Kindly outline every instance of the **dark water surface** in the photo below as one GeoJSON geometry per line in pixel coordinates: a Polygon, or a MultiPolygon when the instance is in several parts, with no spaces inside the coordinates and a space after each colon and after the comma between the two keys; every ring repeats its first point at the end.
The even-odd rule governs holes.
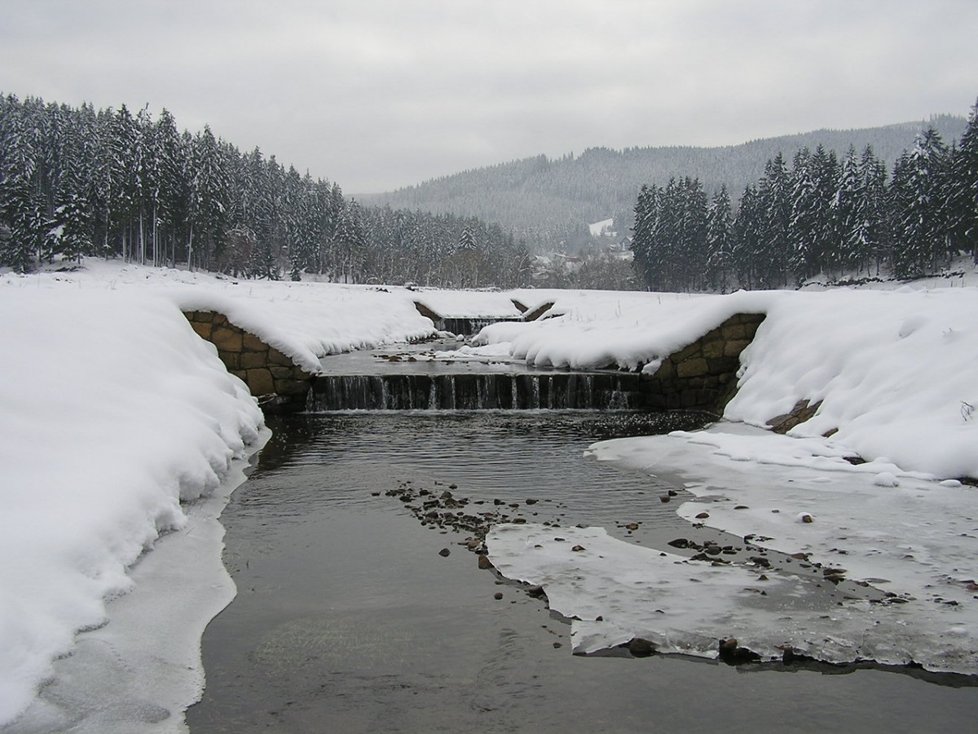
{"type": "MultiPolygon", "coordinates": [[[[741,668],[677,658],[580,657],[571,655],[568,624],[551,616],[543,602],[477,568],[477,557],[458,544],[463,535],[424,527],[397,498],[383,494],[406,484],[438,493],[455,483],[454,495],[513,512],[535,522],[600,525],[625,538],[624,522],[641,521],[643,529],[630,538],[655,547],[690,530],[674,513],[675,505],[659,501],[668,488],[649,478],[582,457],[583,450],[596,439],[691,427],[689,416],[667,424],[633,414],[484,413],[312,414],[282,419],[250,479],[236,491],[221,520],[227,529],[225,562],[238,587],[238,598],[209,625],[202,644],[208,685],[202,702],[187,712],[192,734],[216,732],[556,732],[972,731],[978,712],[978,688],[936,684],[905,674],[877,670],[741,668]]],[[[961,680],[935,677],[945,684],[961,680]]]]}

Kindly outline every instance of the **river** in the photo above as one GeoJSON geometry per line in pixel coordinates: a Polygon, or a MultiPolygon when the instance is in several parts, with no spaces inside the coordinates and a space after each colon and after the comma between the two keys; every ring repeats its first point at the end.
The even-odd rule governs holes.
{"type": "Polygon", "coordinates": [[[698,731],[753,732],[787,728],[797,731],[968,731],[978,710],[978,690],[971,679],[865,668],[734,666],[676,657],[633,658],[621,653],[584,657],[571,655],[568,624],[519,587],[477,566],[477,557],[460,544],[468,534],[423,523],[402,499],[404,488],[436,498],[449,491],[466,509],[562,525],[602,525],[619,537],[656,547],[691,530],[673,511],[683,492],[666,502],[670,488],[649,477],[584,458],[584,448],[597,439],[691,427],[701,416],[578,411],[399,412],[296,415],[278,420],[249,480],[236,490],[221,519],[227,530],[225,562],[238,588],[237,598],[209,626],[202,642],[207,684],[203,700],[187,712],[191,732],[600,732],[698,731]]]}

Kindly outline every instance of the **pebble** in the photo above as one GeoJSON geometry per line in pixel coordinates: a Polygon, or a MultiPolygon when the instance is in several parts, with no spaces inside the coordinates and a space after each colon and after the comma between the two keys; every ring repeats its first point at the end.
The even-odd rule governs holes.
{"type": "Polygon", "coordinates": [[[450,555],[450,551],[448,548],[444,548],[439,551],[439,555],[443,557],[446,557],[450,555]]]}

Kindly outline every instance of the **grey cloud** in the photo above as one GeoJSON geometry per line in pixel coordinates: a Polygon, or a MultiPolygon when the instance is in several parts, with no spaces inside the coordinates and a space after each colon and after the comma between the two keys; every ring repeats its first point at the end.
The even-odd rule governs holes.
{"type": "Polygon", "coordinates": [[[0,91],[72,103],[171,109],[180,125],[196,130],[205,123],[243,150],[255,147],[355,192],[404,185],[452,171],[538,153],[557,155],[599,145],[723,144],[819,127],[851,127],[920,118],[935,112],[965,112],[978,92],[978,47],[972,36],[978,24],[978,4],[970,0],[821,0],[817,2],[698,0],[355,0],[258,2],[241,0],[109,1],[6,0],[0,34],[0,91]]]}

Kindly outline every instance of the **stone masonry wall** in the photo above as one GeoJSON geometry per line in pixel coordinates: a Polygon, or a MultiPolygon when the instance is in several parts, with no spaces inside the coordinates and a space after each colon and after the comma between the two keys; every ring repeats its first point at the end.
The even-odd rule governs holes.
{"type": "Polygon", "coordinates": [[[184,314],[197,334],[217,347],[219,356],[229,371],[243,380],[253,395],[259,398],[265,406],[280,409],[301,408],[311,384],[312,375],[295,364],[291,358],[254,335],[231,323],[224,314],[210,311],[191,311],[184,314]]]}
{"type": "Polygon", "coordinates": [[[765,314],[736,314],[700,338],[664,359],[654,375],[641,383],[647,407],[653,410],[674,409],[697,409],[720,413],[736,391],[740,354],[753,339],[760,324],[765,318],[765,314]]]}

